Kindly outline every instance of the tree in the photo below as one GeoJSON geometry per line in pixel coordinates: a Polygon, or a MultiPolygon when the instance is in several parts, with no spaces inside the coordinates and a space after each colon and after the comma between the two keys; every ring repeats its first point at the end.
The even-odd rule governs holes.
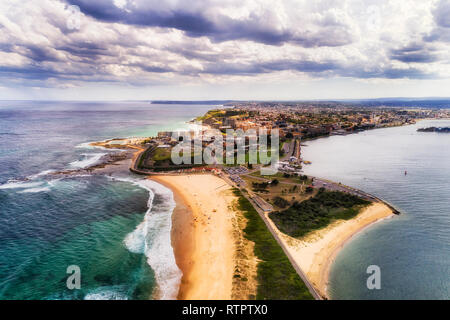
{"type": "Polygon", "coordinates": [[[289,202],[285,199],[281,197],[277,196],[278,197],[275,197],[273,201],[275,205],[279,207],[280,208],[287,208],[285,207],[289,206],[289,202]]]}
{"type": "Polygon", "coordinates": [[[271,182],[271,185],[275,186],[279,184],[279,181],[277,179],[273,179],[271,182]]]}

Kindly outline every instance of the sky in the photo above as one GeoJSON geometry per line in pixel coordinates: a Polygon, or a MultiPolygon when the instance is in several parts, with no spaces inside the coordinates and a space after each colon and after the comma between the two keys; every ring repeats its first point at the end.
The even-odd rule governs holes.
{"type": "Polygon", "coordinates": [[[265,100],[338,99],[390,97],[450,97],[450,0],[307,0],[96,0],[21,0],[1,0],[0,5],[0,100],[17,99],[61,100],[199,100],[220,99],[265,100]]]}

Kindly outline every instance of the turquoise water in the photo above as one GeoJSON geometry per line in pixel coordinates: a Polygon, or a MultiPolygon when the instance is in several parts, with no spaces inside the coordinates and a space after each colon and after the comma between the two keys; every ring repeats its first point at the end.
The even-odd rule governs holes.
{"type": "Polygon", "coordinates": [[[109,150],[86,147],[87,142],[119,137],[156,135],[157,131],[188,127],[187,121],[206,112],[211,106],[173,105],[153,105],[141,102],[89,103],[54,102],[4,102],[0,103],[0,299],[148,299],[153,297],[165,299],[175,298],[181,274],[175,263],[170,241],[171,214],[174,204],[172,193],[162,186],[133,175],[127,171],[119,172],[112,177],[83,175],[61,178],[48,175],[49,170],[80,168],[93,163],[109,150]],[[66,285],[67,275],[66,270],[69,265],[78,265],[81,270],[81,290],[69,290],[66,285]]]}
{"type": "Polygon", "coordinates": [[[335,136],[308,142],[302,150],[303,158],[314,162],[309,166],[305,166],[305,173],[329,179],[364,190],[388,201],[401,210],[402,214],[391,219],[380,222],[358,234],[338,255],[331,269],[329,289],[330,296],[335,299],[450,299],[450,134],[426,133],[416,132],[417,128],[432,126],[450,126],[450,120],[428,120],[409,126],[373,130],[346,136],[335,136]],[[369,265],[379,265],[381,272],[381,290],[368,290],[366,284],[368,276],[366,270],[369,265]]]}

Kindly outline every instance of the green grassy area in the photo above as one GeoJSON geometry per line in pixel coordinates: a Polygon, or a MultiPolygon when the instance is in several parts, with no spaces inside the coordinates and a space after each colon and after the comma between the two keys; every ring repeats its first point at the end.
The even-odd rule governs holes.
{"type": "Polygon", "coordinates": [[[213,117],[223,116],[225,115],[225,111],[224,110],[214,109],[209,111],[204,115],[196,118],[197,121],[201,121],[212,118],[213,117]]]}
{"type": "Polygon", "coordinates": [[[315,230],[325,227],[335,220],[342,219],[347,220],[356,216],[362,208],[370,204],[371,202],[354,195],[338,191],[326,191],[320,190],[315,196],[304,201],[300,202],[296,202],[288,209],[281,211],[269,213],[269,216],[276,225],[280,231],[293,237],[298,238],[304,236],[309,232],[315,230]]]}
{"type": "Polygon", "coordinates": [[[170,160],[171,158],[171,148],[156,148],[156,149],[152,155],[152,159],[155,161],[163,161],[170,160]]]}
{"type": "MultiPolygon", "coordinates": [[[[225,166],[230,166],[228,167],[237,166],[243,165],[248,166],[248,165],[250,158],[250,154],[247,149],[246,151],[245,154],[245,159],[243,162],[245,163],[238,163],[238,158],[236,154],[233,156],[234,163],[227,164],[229,163],[224,163],[225,166]]],[[[262,163],[259,152],[257,152],[256,155],[256,164],[252,163],[254,165],[258,164],[262,164],[262,163]]],[[[268,150],[266,153],[266,157],[269,158],[271,158],[272,154],[271,150],[268,150]]],[[[264,165],[266,164],[265,162],[264,165]]]]}
{"type": "Polygon", "coordinates": [[[309,300],[313,298],[308,289],[294,269],[284,252],[267,228],[264,222],[250,202],[244,197],[238,189],[234,189],[235,195],[239,197],[238,204],[239,211],[240,209],[248,221],[244,232],[247,239],[255,243],[254,252],[259,260],[257,272],[257,279],[258,283],[256,299],[261,300],[265,299],[282,300],[309,300]]]}
{"type": "MultiPolygon", "coordinates": [[[[191,152],[191,164],[185,164],[175,165],[172,161],[172,148],[159,148],[151,147],[146,150],[142,154],[138,161],[138,169],[145,169],[155,171],[168,171],[175,170],[186,169],[205,166],[204,162],[200,164],[195,164],[195,159],[196,153],[191,152]]],[[[182,156],[182,154],[179,155],[182,156]]]]}
{"type": "Polygon", "coordinates": [[[144,164],[145,160],[149,155],[151,152],[153,148],[149,147],[140,155],[139,161],[137,165],[138,168],[140,169],[144,168],[144,164]]]}
{"type": "Polygon", "coordinates": [[[258,178],[262,178],[270,180],[272,180],[275,178],[281,182],[287,182],[300,184],[309,185],[313,182],[305,176],[300,177],[296,175],[292,174],[288,174],[280,172],[278,172],[272,175],[262,175],[261,176],[260,171],[255,171],[250,174],[250,176],[253,176],[258,178]]]}
{"type": "Polygon", "coordinates": [[[297,201],[298,202],[303,201],[314,195],[317,191],[310,193],[305,192],[307,185],[300,184],[297,177],[283,178],[283,174],[278,175],[278,174],[266,176],[262,175],[264,180],[257,178],[254,174],[242,175],[242,179],[246,182],[247,186],[251,188],[255,193],[274,206],[279,210],[284,209],[275,203],[275,199],[278,197],[282,197],[289,201],[289,205],[297,201]],[[274,184],[275,183],[268,184],[266,188],[259,188],[255,183],[262,184],[264,181],[269,182],[277,179],[280,183],[274,184]],[[293,182],[299,184],[288,184],[284,182],[293,182]]]}

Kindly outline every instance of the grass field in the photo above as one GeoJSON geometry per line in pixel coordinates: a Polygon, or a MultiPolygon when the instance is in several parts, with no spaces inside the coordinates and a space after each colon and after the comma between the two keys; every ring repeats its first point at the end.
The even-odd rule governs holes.
{"type": "Polygon", "coordinates": [[[152,156],[152,159],[155,161],[163,161],[170,160],[171,156],[171,149],[169,148],[156,148],[152,156]]]}
{"type": "Polygon", "coordinates": [[[275,179],[281,181],[276,186],[270,185],[266,188],[266,192],[264,191],[259,191],[251,186],[255,183],[260,183],[265,181],[255,178],[261,175],[255,175],[253,173],[247,176],[241,176],[241,177],[253,191],[265,200],[275,206],[275,207],[280,209],[274,201],[276,197],[281,197],[290,202],[291,203],[303,201],[309,198],[314,195],[316,191],[308,195],[305,191],[308,181],[305,181],[305,185],[298,183],[296,188],[294,184],[287,184],[283,182],[292,182],[296,183],[299,181],[298,177],[289,179],[283,178],[283,174],[279,174],[271,176],[260,176],[265,177],[266,181],[271,181],[275,179]]]}
{"type": "Polygon", "coordinates": [[[272,175],[261,175],[259,171],[257,171],[250,174],[250,175],[258,178],[262,178],[271,180],[276,179],[280,181],[281,182],[285,182],[301,184],[309,185],[313,182],[309,179],[302,180],[299,176],[293,175],[289,175],[291,176],[287,177],[281,172],[277,172],[276,174],[272,175]]]}

